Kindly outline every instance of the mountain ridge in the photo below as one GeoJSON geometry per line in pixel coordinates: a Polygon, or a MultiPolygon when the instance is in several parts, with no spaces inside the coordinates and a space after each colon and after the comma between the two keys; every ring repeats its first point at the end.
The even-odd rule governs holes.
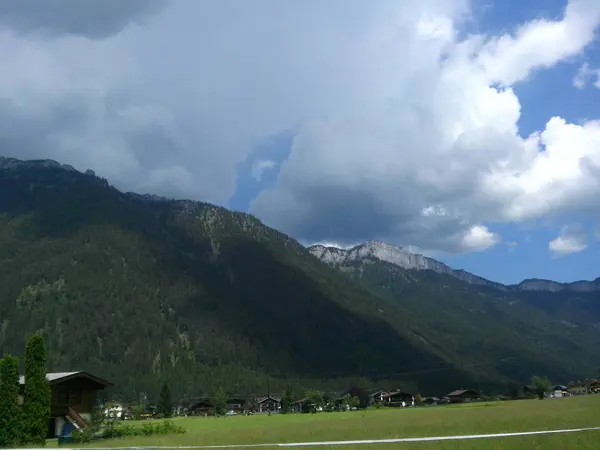
{"type": "MultiPolygon", "coordinates": [[[[401,247],[385,243],[381,241],[371,240],[347,249],[321,244],[317,244],[306,246],[307,250],[314,256],[331,265],[336,265],[343,261],[373,258],[392,263],[404,269],[429,270],[450,275],[470,284],[489,287],[506,292],[541,291],[557,292],[561,291],[580,292],[593,292],[600,291],[600,277],[593,280],[580,280],[562,283],[553,280],[536,278],[527,278],[518,283],[509,285],[493,281],[461,269],[455,269],[433,258],[409,251],[401,247]]],[[[0,169],[33,168],[57,168],[80,173],[91,176],[95,176],[95,172],[90,169],[82,172],[67,164],[63,164],[51,159],[22,160],[12,157],[6,157],[0,156],[0,169]]],[[[175,200],[152,194],[142,194],[130,192],[124,194],[143,201],[156,202],[166,202],[170,201],[191,202],[191,200],[175,200]]]]}
{"type": "Polygon", "coordinates": [[[379,241],[372,240],[347,249],[320,244],[312,245],[308,247],[309,252],[327,264],[334,266],[355,261],[374,259],[390,263],[407,270],[428,270],[452,276],[470,284],[490,287],[505,292],[542,291],[557,292],[561,291],[580,292],[594,292],[600,290],[600,277],[593,280],[585,280],[563,283],[545,279],[532,278],[526,279],[516,284],[508,285],[492,281],[461,269],[455,269],[439,261],[421,254],[410,252],[401,247],[396,246],[379,241]]]}

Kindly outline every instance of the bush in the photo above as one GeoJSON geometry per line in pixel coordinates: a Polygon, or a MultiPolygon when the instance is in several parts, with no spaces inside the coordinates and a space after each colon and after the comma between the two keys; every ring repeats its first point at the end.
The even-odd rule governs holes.
{"type": "MultiPolygon", "coordinates": [[[[157,436],[171,434],[184,434],[187,430],[183,427],[168,420],[155,423],[147,422],[140,426],[136,426],[131,424],[120,424],[112,428],[106,428],[99,438],[106,439],[122,438],[134,436],[157,436]]],[[[73,442],[78,444],[83,443],[87,443],[91,441],[96,437],[94,431],[90,428],[83,430],[73,430],[73,442]]]]}

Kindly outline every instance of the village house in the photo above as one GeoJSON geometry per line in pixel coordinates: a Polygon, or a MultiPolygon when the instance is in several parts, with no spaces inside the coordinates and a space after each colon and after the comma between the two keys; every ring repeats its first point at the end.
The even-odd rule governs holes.
{"type": "Polygon", "coordinates": [[[308,401],[308,396],[303,398],[295,401],[291,403],[291,408],[292,412],[296,412],[298,413],[305,412],[307,411],[309,406],[308,401]]]}
{"type": "Polygon", "coordinates": [[[232,397],[234,398],[229,398],[227,402],[227,407],[228,411],[234,411],[237,413],[241,413],[245,410],[247,402],[246,399],[241,398],[237,397],[232,397]]]}
{"type": "Polygon", "coordinates": [[[572,395],[580,395],[591,394],[600,392],[600,379],[590,379],[574,382],[569,384],[567,391],[572,395]]]}
{"type": "Polygon", "coordinates": [[[423,404],[427,406],[431,406],[436,405],[440,403],[440,399],[437,397],[425,397],[423,400],[423,404]]]}
{"type": "Polygon", "coordinates": [[[202,397],[198,397],[190,400],[189,405],[187,409],[188,414],[193,415],[203,415],[207,414],[214,409],[214,403],[210,398],[202,397]]]}
{"type": "Polygon", "coordinates": [[[281,407],[281,400],[282,399],[270,396],[262,397],[256,400],[257,408],[259,412],[278,412],[281,407]]]}
{"type": "Polygon", "coordinates": [[[470,389],[460,389],[452,392],[446,395],[450,400],[450,402],[455,403],[460,403],[474,401],[480,398],[480,394],[475,391],[470,389]]]}
{"type": "Polygon", "coordinates": [[[399,390],[397,391],[391,392],[382,396],[382,400],[384,405],[389,406],[399,406],[401,407],[414,406],[415,399],[413,393],[404,392],[399,390]]]}
{"type": "MultiPolygon", "coordinates": [[[[77,429],[88,428],[96,402],[97,392],[113,385],[109,382],[85,372],[79,371],[77,372],[47,373],[46,377],[51,389],[51,415],[48,425],[48,438],[54,438],[60,435],[65,424],[70,423],[77,429]]],[[[20,388],[19,401],[22,405],[25,381],[25,377],[21,376],[19,380],[20,388]]]]}
{"type": "Polygon", "coordinates": [[[368,404],[369,406],[375,403],[382,403],[384,400],[384,396],[386,396],[389,392],[382,390],[377,390],[376,392],[370,393],[368,397],[369,397],[368,404]]]}

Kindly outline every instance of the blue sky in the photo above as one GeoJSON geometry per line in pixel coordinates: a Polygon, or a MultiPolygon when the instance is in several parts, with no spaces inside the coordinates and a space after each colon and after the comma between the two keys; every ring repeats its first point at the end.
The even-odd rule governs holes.
{"type": "MultiPolygon", "coordinates": [[[[510,284],[517,283],[526,278],[542,278],[565,282],[586,279],[594,279],[600,276],[600,248],[597,240],[591,239],[588,247],[581,252],[555,258],[548,249],[548,242],[557,237],[562,223],[575,222],[582,224],[593,235],[596,224],[593,220],[577,217],[564,216],[558,219],[533,221],[528,223],[508,224],[489,224],[490,229],[501,234],[504,241],[512,245],[498,245],[489,250],[455,255],[439,254],[433,256],[455,268],[461,268],[492,280],[510,284]]],[[[600,117],[600,89],[589,86],[581,90],[573,87],[573,78],[583,61],[600,64],[600,42],[586,49],[584,54],[560,63],[551,69],[537,71],[528,79],[515,85],[515,90],[521,103],[522,115],[519,124],[520,134],[525,136],[542,129],[551,116],[560,116],[575,123],[583,119],[600,117]]],[[[235,210],[247,211],[251,202],[261,190],[275,185],[280,164],[288,157],[294,133],[289,131],[273,137],[257,145],[254,151],[239,167],[236,191],[228,203],[235,210]],[[265,173],[258,181],[252,174],[253,163],[260,160],[272,160],[278,165],[265,173]]],[[[481,5],[476,21],[470,24],[465,32],[487,32],[493,34],[512,30],[518,24],[540,17],[554,19],[561,15],[565,5],[565,1],[553,0],[508,0],[495,4],[487,3],[481,5]]]]}

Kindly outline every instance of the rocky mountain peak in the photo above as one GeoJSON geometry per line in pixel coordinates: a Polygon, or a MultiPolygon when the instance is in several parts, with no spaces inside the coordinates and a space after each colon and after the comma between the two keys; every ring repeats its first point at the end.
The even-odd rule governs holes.
{"type": "Polygon", "coordinates": [[[344,249],[336,247],[323,245],[314,245],[309,248],[309,252],[329,265],[338,266],[365,260],[377,260],[393,264],[405,270],[431,270],[438,273],[449,275],[471,284],[489,286],[504,291],[543,291],[556,292],[565,290],[577,292],[588,292],[600,290],[600,278],[593,281],[579,281],[571,283],[561,283],[549,280],[533,279],[527,279],[516,285],[505,285],[488,280],[461,269],[457,270],[435,259],[419,254],[410,252],[406,249],[379,241],[369,241],[348,249],[344,249]]]}

